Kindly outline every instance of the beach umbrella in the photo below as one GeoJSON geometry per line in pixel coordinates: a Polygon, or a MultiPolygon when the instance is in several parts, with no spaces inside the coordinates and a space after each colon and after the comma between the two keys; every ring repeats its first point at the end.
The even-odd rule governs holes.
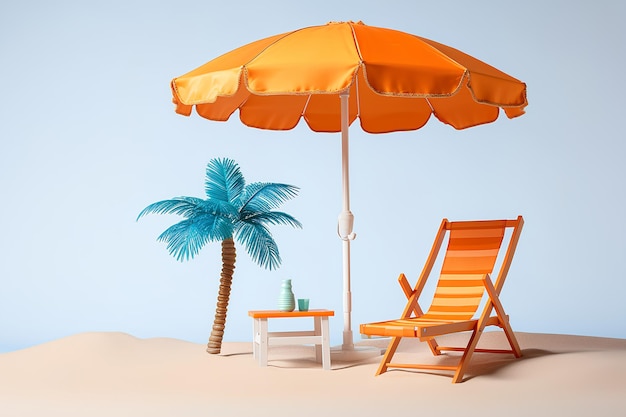
{"type": "Polygon", "coordinates": [[[353,231],[354,217],[350,210],[348,126],[358,118],[362,129],[370,133],[416,130],[425,125],[431,116],[459,130],[495,121],[502,109],[509,119],[522,115],[527,104],[525,84],[497,69],[456,49],[419,36],[391,29],[366,25],[361,22],[330,22],[324,25],[303,28],[254,41],[224,54],[185,74],[172,80],[171,87],[177,113],[189,116],[194,108],[199,115],[210,120],[225,121],[238,109],[241,122],[250,127],[274,130],[290,130],[303,119],[314,132],[341,132],[342,178],[342,209],[338,221],[338,233],[343,242],[343,310],[344,325],[342,350],[354,349],[351,325],[350,244],[356,235],[353,231]]]}

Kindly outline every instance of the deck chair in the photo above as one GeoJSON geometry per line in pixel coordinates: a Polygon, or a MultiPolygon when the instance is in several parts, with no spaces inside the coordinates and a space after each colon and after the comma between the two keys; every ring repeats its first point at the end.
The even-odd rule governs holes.
{"type": "Polygon", "coordinates": [[[379,375],[391,368],[401,368],[454,371],[452,383],[461,382],[473,352],[506,353],[512,354],[517,358],[521,357],[521,351],[499,297],[513,258],[523,224],[523,217],[512,220],[465,221],[452,222],[443,220],[428,258],[415,287],[411,288],[405,275],[401,273],[398,280],[408,301],[399,319],[360,325],[360,333],[367,336],[392,337],[375,375],[379,375]],[[456,366],[393,363],[392,359],[402,338],[415,338],[427,342],[433,355],[440,355],[445,351],[463,352],[456,366]],[[419,305],[418,299],[426,284],[447,234],[448,242],[432,302],[425,314],[419,305]],[[499,326],[504,332],[511,349],[501,350],[476,348],[485,326],[499,326]],[[466,347],[446,347],[437,345],[436,336],[460,332],[472,332],[466,347]],[[503,241],[508,241],[495,282],[491,278],[499,254],[504,250],[503,241]],[[482,304],[482,312],[477,313],[482,304]],[[482,301],[485,292],[488,296],[482,301]]]}

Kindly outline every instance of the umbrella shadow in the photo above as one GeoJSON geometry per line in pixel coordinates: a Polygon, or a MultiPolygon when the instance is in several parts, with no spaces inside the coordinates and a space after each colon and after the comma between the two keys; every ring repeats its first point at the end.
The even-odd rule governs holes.
{"type": "MultiPolygon", "coordinates": [[[[267,366],[276,368],[287,369],[312,369],[321,367],[321,363],[315,360],[314,346],[277,346],[268,350],[268,361],[267,366]]],[[[346,360],[336,360],[331,352],[331,370],[339,370],[352,368],[362,366],[377,366],[385,349],[380,349],[373,355],[364,356],[362,359],[346,360]]],[[[256,363],[252,349],[247,349],[236,351],[219,353],[219,357],[232,358],[245,356],[250,357],[252,363],[256,363]]]]}

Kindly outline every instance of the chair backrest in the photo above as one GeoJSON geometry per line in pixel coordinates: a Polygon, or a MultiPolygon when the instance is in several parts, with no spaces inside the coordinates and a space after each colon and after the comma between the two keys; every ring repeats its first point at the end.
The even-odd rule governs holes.
{"type": "Polygon", "coordinates": [[[482,279],[485,274],[492,274],[499,255],[507,228],[515,228],[509,240],[508,249],[499,271],[496,287],[499,292],[508,271],[519,235],[523,220],[520,215],[517,220],[499,220],[451,222],[444,220],[442,227],[444,231],[450,233],[440,275],[431,306],[422,318],[437,320],[467,320],[472,319],[481,302],[485,289],[482,279]]]}

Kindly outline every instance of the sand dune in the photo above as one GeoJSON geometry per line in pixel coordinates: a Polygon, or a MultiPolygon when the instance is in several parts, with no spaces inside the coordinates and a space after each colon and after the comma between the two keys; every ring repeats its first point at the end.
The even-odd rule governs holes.
{"type": "MultiPolygon", "coordinates": [[[[206,354],[203,345],[167,338],[139,339],[127,334],[114,333],[83,333],[19,351],[0,354],[0,416],[79,416],[84,417],[121,416],[271,416],[368,415],[403,413],[427,413],[438,416],[468,415],[485,416],[610,416],[626,412],[626,340],[576,336],[517,333],[525,357],[516,359],[509,355],[476,354],[463,384],[451,384],[451,376],[400,370],[390,371],[378,377],[374,376],[380,356],[357,363],[333,362],[331,371],[324,371],[314,362],[312,347],[273,347],[269,352],[269,367],[259,368],[252,357],[251,343],[225,343],[219,356],[206,354]]],[[[398,355],[412,356],[423,362],[434,360],[424,343],[408,340],[402,342],[398,355]]],[[[501,332],[486,333],[481,346],[505,347],[501,332]]],[[[371,340],[362,343],[384,348],[386,340],[371,340]]],[[[459,343],[464,336],[448,337],[447,343],[459,343]]]]}

